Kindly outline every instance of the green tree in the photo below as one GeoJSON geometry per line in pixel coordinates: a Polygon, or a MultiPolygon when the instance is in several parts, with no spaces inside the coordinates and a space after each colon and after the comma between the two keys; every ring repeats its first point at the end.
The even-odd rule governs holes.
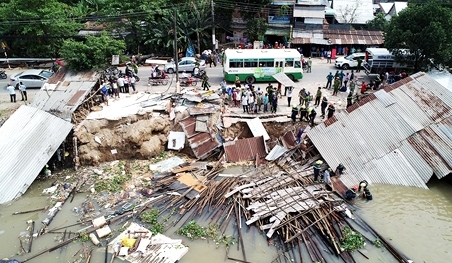
{"type": "Polygon", "coordinates": [[[254,18],[252,18],[247,20],[247,27],[248,37],[251,42],[254,41],[262,41],[264,37],[264,35],[268,27],[267,19],[258,17],[254,18]]]}
{"type": "Polygon", "coordinates": [[[57,0],[10,0],[0,4],[0,21],[2,29],[2,37],[5,41],[9,49],[9,56],[16,56],[45,57],[57,57],[61,45],[64,38],[76,36],[79,30],[82,26],[75,18],[72,6],[62,3],[57,0]]]}
{"type": "Polygon", "coordinates": [[[450,9],[442,7],[432,2],[421,5],[412,5],[400,12],[398,16],[392,17],[385,31],[385,46],[392,51],[400,61],[413,60],[416,71],[417,70],[425,69],[432,58],[436,64],[441,64],[450,65],[452,57],[452,30],[452,13],[450,9]],[[401,49],[410,49],[410,56],[406,56],[401,49]]]}
{"type": "Polygon", "coordinates": [[[60,52],[71,69],[78,71],[98,69],[109,65],[111,60],[112,55],[119,55],[123,53],[125,46],[124,40],[118,40],[111,38],[105,31],[99,36],[86,36],[86,41],[78,41],[70,39],[64,41],[60,52]]]}
{"type": "Polygon", "coordinates": [[[378,13],[374,18],[374,19],[367,21],[367,25],[369,30],[377,30],[384,31],[389,23],[388,19],[387,21],[384,13],[378,13]]]}

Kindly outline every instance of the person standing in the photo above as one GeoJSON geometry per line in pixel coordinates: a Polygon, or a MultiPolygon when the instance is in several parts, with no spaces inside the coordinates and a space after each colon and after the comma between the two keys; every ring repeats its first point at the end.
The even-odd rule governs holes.
{"type": "Polygon", "coordinates": [[[129,76],[125,76],[124,79],[124,91],[125,93],[129,93],[130,79],[130,77],[129,76]]]}
{"type": "Polygon", "coordinates": [[[309,118],[311,126],[314,126],[314,121],[316,116],[316,112],[314,108],[310,107],[312,108],[309,108],[308,112],[309,114],[309,118]]]}
{"type": "Polygon", "coordinates": [[[310,57],[309,56],[307,63],[307,68],[308,66],[307,71],[307,73],[311,73],[312,63],[312,61],[310,57]]]}
{"type": "Polygon", "coordinates": [[[314,104],[316,107],[320,105],[320,102],[322,95],[321,87],[318,87],[318,89],[316,93],[315,104],[314,104]]]}
{"type": "Polygon", "coordinates": [[[117,80],[117,84],[119,88],[119,92],[121,93],[125,93],[124,84],[124,78],[121,74],[117,80]]]}
{"type": "Polygon", "coordinates": [[[331,118],[332,117],[333,117],[335,110],[335,108],[333,104],[334,103],[330,103],[330,104],[327,109],[328,113],[327,114],[327,119],[331,118]]]}
{"type": "Polygon", "coordinates": [[[237,94],[237,90],[234,88],[232,92],[232,97],[234,105],[234,107],[237,107],[238,105],[237,94]]]}
{"type": "Polygon", "coordinates": [[[349,82],[350,78],[349,73],[347,72],[344,78],[344,86],[347,87],[347,83],[349,82]]]}
{"type": "Polygon", "coordinates": [[[248,102],[248,101],[247,97],[245,93],[242,93],[241,102],[242,100],[243,113],[249,113],[248,102]]]}
{"type": "Polygon", "coordinates": [[[321,111],[322,115],[321,116],[323,120],[324,118],[326,113],[326,109],[328,105],[328,101],[326,97],[323,97],[321,104],[321,111]]]}
{"type": "Polygon", "coordinates": [[[334,81],[333,88],[333,94],[331,95],[336,96],[337,96],[338,90],[339,92],[340,80],[338,76],[334,81]]]}
{"type": "Polygon", "coordinates": [[[107,85],[106,83],[103,83],[103,85],[101,89],[101,92],[103,100],[106,106],[108,106],[108,100],[109,94],[108,90],[107,85]]]}
{"type": "Polygon", "coordinates": [[[341,70],[342,71],[338,74],[340,81],[340,86],[341,88],[343,83],[344,77],[345,75],[343,71],[341,70]]]}
{"type": "Polygon", "coordinates": [[[332,173],[331,168],[329,168],[327,169],[323,172],[323,180],[325,184],[331,185],[332,181],[331,183],[330,173],[331,171],[332,173]]]}
{"type": "Polygon", "coordinates": [[[238,75],[236,73],[235,79],[235,83],[234,81],[236,88],[240,89],[241,87],[241,83],[238,75]]]}
{"type": "Polygon", "coordinates": [[[136,93],[136,86],[135,88],[136,79],[133,75],[131,78],[130,76],[130,85],[134,93],[135,91],[136,93]]]}
{"type": "Polygon", "coordinates": [[[332,85],[332,81],[334,78],[334,76],[331,71],[326,77],[327,79],[326,89],[331,89],[332,85]]]}
{"type": "Polygon", "coordinates": [[[305,108],[309,108],[309,105],[311,100],[311,96],[309,92],[306,92],[306,95],[304,99],[304,105],[307,107],[305,108]]]}
{"type": "Polygon", "coordinates": [[[114,97],[120,98],[120,95],[119,94],[117,80],[115,79],[113,79],[112,86],[114,97]]]}
{"type": "Polygon", "coordinates": [[[354,70],[351,70],[350,79],[350,81],[354,80],[355,76],[354,74],[354,70]]]}
{"type": "Polygon", "coordinates": [[[276,113],[277,110],[278,98],[277,94],[273,94],[272,103],[271,111],[272,113],[276,113]]]}
{"type": "Polygon", "coordinates": [[[331,61],[332,53],[329,49],[327,52],[327,63],[331,64],[331,61]]]}
{"type": "Polygon", "coordinates": [[[13,86],[9,83],[8,82],[7,91],[9,92],[10,98],[11,103],[16,103],[16,94],[14,86],[13,86]]]}
{"type": "Polygon", "coordinates": [[[306,92],[305,88],[302,88],[299,92],[298,96],[299,98],[299,104],[302,105],[304,104],[304,101],[306,96],[306,92]]]}
{"type": "Polygon", "coordinates": [[[301,143],[301,138],[304,131],[302,128],[300,128],[296,136],[296,143],[299,144],[301,143]]]}
{"type": "Polygon", "coordinates": [[[269,98],[267,93],[266,92],[263,98],[263,103],[264,108],[263,110],[265,114],[268,110],[268,108],[269,98]]]}
{"type": "Polygon", "coordinates": [[[24,101],[27,101],[27,95],[26,86],[21,82],[19,82],[19,88],[21,95],[22,99],[20,100],[24,101]]]}
{"type": "Polygon", "coordinates": [[[341,176],[346,172],[346,168],[345,167],[341,162],[337,167],[335,172],[336,176],[340,177],[341,176]]]}
{"type": "Polygon", "coordinates": [[[273,91],[274,93],[273,87],[271,83],[270,82],[266,88],[266,90],[269,96],[269,99],[272,100],[273,96],[273,91]]]}
{"type": "Polygon", "coordinates": [[[295,124],[297,115],[298,115],[298,109],[297,105],[294,105],[292,106],[291,117],[293,124],[295,124]]]}
{"type": "Polygon", "coordinates": [[[363,60],[360,58],[358,58],[357,63],[357,68],[356,72],[360,72],[363,60]]]}
{"type": "Polygon", "coordinates": [[[254,93],[250,92],[248,98],[248,104],[249,110],[252,114],[255,110],[255,98],[254,93]]]}
{"type": "Polygon", "coordinates": [[[300,109],[300,122],[302,122],[305,118],[308,122],[309,121],[308,114],[308,112],[305,106],[303,104],[300,109]]]}
{"type": "Polygon", "coordinates": [[[320,174],[321,166],[323,163],[323,161],[319,160],[317,160],[314,165],[313,167],[314,173],[314,183],[317,183],[318,182],[318,178],[320,174]]]}
{"type": "Polygon", "coordinates": [[[352,104],[353,97],[353,93],[351,92],[350,91],[347,97],[347,103],[346,108],[350,107],[352,104]]]}
{"type": "Polygon", "coordinates": [[[292,87],[288,87],[287,91],[287,95],[288,107],[290,107],[292,97],[293,93],[293,89],[292,87]]]}
{"type": "Polygon", "coordinates": [[[366,92],[367,88],[367,84],[363,81],[361,87],[361,94],[364,94],[366,92]]]}
{"type": "Polygon", "coordinates": [[[350,90],[350,94],[351,93],[353,94],[355,91],[356,84],[356,80],[352,78],[351,77],[349,86],[350,90]]]}

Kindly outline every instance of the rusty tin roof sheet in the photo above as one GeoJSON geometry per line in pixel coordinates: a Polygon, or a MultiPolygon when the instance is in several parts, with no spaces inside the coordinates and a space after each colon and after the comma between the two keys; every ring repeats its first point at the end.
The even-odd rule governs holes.
{"type": "Polygon", "coordinates": [[[425,73],[420,72],[393,84],[381,91],[388,93],[369,96],[350,111],[349,110],[336,114],[334,122],[326,124],[321,123],[309,131],[308,135],[325,160],[333,169],[341,162],[347,167],[348,175],[341,179],[349,186],[364,179],[372,183],[380,183],[427,188],[426,184],[434,173],[439,179],[452,172],[452,111],[452,93],[438,83],[425,73]]]}
{"type": "MultiPolygon", "coordinates": [[[[352,44],[367,45],[380,45],[384,43],[383,31],[354,30],[346,30],[328,29],[324,29],[321,38],[316,34],[312,34],[312,37],[295,37],[292,41],[293,44],[318,44],[329,45],[327,44],[336,45],[352,44]],[[331,41],[330,43],[327,43],[327,39],[331,41]]],[[[304,31],[308,33],[308,29],[304,31]]]]}
{"type": "Polygon", "coordinates": [[[197,158],[202,159],[206,158],[209,154],[221,145],[216,136],[212,135],[208,132],[199,132],[195,131],[196,125],[196,117],[191,116],[179,122],[182,128],[187,136],[189,144],[197,158]]]}
{"type": "Polygon", "coordinates": [[[223,144],[225,152],[226,161],[231,162],[238,162],[251,160],[255,160],[257,156],[261,157],[265,157],[267,154],[266,146],[262,135],[258,137],[256,137],[241,139],[234,141],[226,142],[223,144]]]}
{"type": "Polygon", "coordinates": [[[284,147],[288,149],[290,149],[296,146],[297,145],[296,140],[296,139],[293,132],[292,131],[288,131],[280,138],[284,147]]]}

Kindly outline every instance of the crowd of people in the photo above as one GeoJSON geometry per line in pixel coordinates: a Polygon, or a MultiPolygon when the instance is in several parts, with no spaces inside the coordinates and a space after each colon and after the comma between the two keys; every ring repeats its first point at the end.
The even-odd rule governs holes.
{"type": "Polygon", "coordinates": [[[137,81],[134,73],[130,67],[126,66],[125,74],[111,75],[101,84],[100,90],[104,104],[108,107],[108,101],[110,97],[120,98],[120,93],[124,93],[128,94],[131,91],[136,92],[136,83],[137,81]]]}

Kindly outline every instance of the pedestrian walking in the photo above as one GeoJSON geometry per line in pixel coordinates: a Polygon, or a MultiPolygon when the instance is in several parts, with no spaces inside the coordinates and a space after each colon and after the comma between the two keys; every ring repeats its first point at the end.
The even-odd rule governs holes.
{"type": "Polygon", "coordinates": [[[333,76],[332,72],[331,72],[326,76],[327,80],[326,89],[331,89],[332,87],[332,82],[334,78],[334,74],[333,76]]]}
{"type": "Polygon", "coordinates": [[[324,119],[326,113],[326,109],[328,105],[328,101],[327,97],[323,97],[322,99],[321,106],[321,112],[322,116],[321,114],[322,119],[324,119]]]}
{"type": "Polygon", "coordinates": [[[333,117],[335,110],[334,104],[331,102],[328,107],[327,110],[328,114],[327,112],[327,119],[331,118],[332,117],[333,117]]]}
{"type": "Polygon", "coordinates": [[[14,86],[12,86],[9,82],[7,87],[8,88],[6,88],[10,96],[10,102],[12,103],[16,103],[16,92],[14,86]]]}
{"type": "Polygon", "coordinates": [[[20,100],[24,101],[27,101],[27,95],[26,86],[21,82],[19,82],[19,88],[21,95],[22,99],[20,100]]]}
{"type": "Polygon", "coordinates": [[[207,90],[208,91],[210,87],[210,84],[208,82],[209,79],[205,71],[202,76],[202,86],[203,90],[207,90]]]}
{"type": "Polygon", "coordinates": [[[321,87],[318,87],[318,89],[316,93],[315,104],[314,104],[316,107],[320,105],[320,102],[322,95],[321,87]]]}
{"type": "Polygon", "coordinates": [[[288,87],[287,91],[287,95],[288,107],[290,107],[291,103],[291,101],[293,93],[293,87],[288,87]]]}

